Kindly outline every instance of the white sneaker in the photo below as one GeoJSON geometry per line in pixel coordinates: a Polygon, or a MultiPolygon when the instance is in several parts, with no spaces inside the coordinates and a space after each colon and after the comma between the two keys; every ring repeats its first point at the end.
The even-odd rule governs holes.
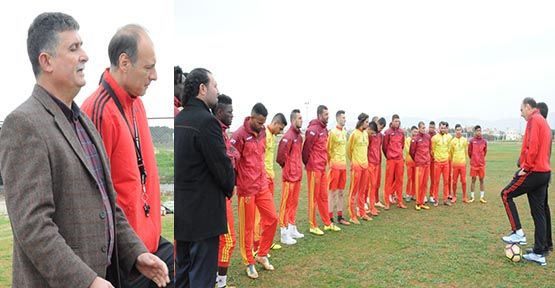
{"type": "Polygon", "coordinates": [[[427,203],[428,201],[428,199],[426,195],[424,198],[424,203],[427,203]]]}
{"type": "Polygon", "coordinates": [[[528,261],[534,262],[542,266],[544,266],[547,264],[546,261],[545,257],[543,255],[534,253],[533,252],[531,253],[525,254],[524,253],[523,258],[528,261]]]}
{"type": "Polygon", "coordinates": [[[506,236],[503,236],[502,239],[505,243],[510,244],[527,245],[527,241],[525,235],[521,236],[516,233],[517,232],[512,232],[512,233],[506,236]]]}
{"type": "Polygon", "coordinates": [[[282,226],[281,231],[281,233],[280,242],[287,245],[293,245],[297,243],[297,241],[291,237],[291,236],[287,228],[283,228],[282,226]]]}
{"type": "Polygon", "coordinates": [[[290,223],[288,227],[289,235],[292,237],[290,238],[296,239],[303,238],[304,236],[304,234],[300,233],[297,229],[296,225],[292,225],[290,223]]]}
{"type": "Polygon", "coordinates": [[[431,204],[435,204],[436,202],[436,201],[432,196],[431,198],[430,196],[429,201],[431,204]]]}

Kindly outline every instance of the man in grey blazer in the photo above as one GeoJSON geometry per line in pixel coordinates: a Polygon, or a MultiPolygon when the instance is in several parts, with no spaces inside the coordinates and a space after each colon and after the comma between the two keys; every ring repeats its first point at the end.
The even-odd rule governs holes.
{"type": "Polygon", "coordinates": [[[82,42],[78,33],[79,25],[71,16],[61,13],[43,13],[35,18],[28,31],[27,47],[36,81],[31,97],[15,110],[5,119],[0,136],[0,160],[6,196],[6,203],[13,233],[13,287],[119,287],[118,266],[127,271],[143,274],[162,288],[169,282],[167,266],[159,258],[149,253],[129,225],[123,213],[115,203],[115,193],[111,180],[109,165],[101,139],[90,120],[81,112],[73,100],[85,82],[83,70],[88,57],[82,48],[82,42]]]}

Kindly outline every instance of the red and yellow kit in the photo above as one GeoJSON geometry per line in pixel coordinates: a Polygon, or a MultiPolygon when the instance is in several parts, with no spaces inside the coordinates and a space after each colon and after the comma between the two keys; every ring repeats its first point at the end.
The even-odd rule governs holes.
{"type": "Polygon", "coordinates": [[[352,219],[366,215],[364,204],[366,200],[368,189],[368,157],[367,157],[369,141],[367,132],[359,129],[355,129],[350,136],[347,145],[347,154],[351,162],[351,179],[349,191],[349,200],[348,205],[350,217],[352,219]],[[358,214],[357,211],[357,206],[358,208],[358,214]]]}
{"type": "Polygon", "coordinates": [[[385,191],[384,196],[385,206],[389,208],[389,196],[394,193],[397,195],[399,206],[404,205],[402,199],[403,177],[404,169],[403,152],[405,141],[405,132],[399,128],[389,128],[385,133],[382,147],[386,160],[386,168],[385,191]]]}
{"type": "Polygon", "coordinates": [[[317,204],[322,222],[328,227],[331,223],[328,211],[328,183],[326,171],[327,159],[327,148],[328,132],[325,124],[317,119],[313,119],[309,123],[305,136],[305,141],[303,145],[302,156],[303,162],[307,171],[308,189],[308,206],[309,222],[312,229],[317,227],[315,209],[317,204]]]}
{"type": "Polygon", "coordinates": [[[424,200],[425,194],[426,194],[430,162],[431,162],[431,138],[429,134],[425,133],[418,133],[411,141],[409,153],[414,161],[415,165],[415,181],[416,201],[417,205],[424,205],[424,200]]]}
{"type": "Polygon", "coordinates": [[[271,246],[277,227],[277,217],[272,194],[269,190],[268,185],[264,159],[266,142],[264,129],[257,133],[252,130],[249,123],[251,117],[247,117],[244,122],[243,126],[233,133],[231,143],[237,150],[240,156],[237,162],[237,179],[236,183],[238,199],[239,232],[240,236],[239,243],[243,260],[245,264],[254,264],[255,260],[253,256],[254,218],[256,208],[258,209],[261,218],[260,223],[262,230],[258,252],[258,256],[266,256],[271,246]]]}
{"type": "Polygon", "coordinates": [[[291,126],[289,130],[285,133],[280,142],[276,161],[282,168],[282,192],[280,208],[279,221],[280,227],[286,228],[290,224],[295,225],[298,203],[302,177],[302,137],[299,129],[293,126],[291,126]]]}
{"type": "Polygon", "coordinates": [[[369,192],[371,200],[370,206],[373,208],[375,203],[377,203],[379,199],[379,189],[381,181],[382,145],[383,138],[383,134],[377,133],[373,135],[369,134],[368,160],[369,162],[369,192]]]}
{"type": "Polygon", "coordinates": [[[436,201],[438,200],[438,194],[440,177],[443,176],[443,201],[446,201],[449,193],[449,145],[452,137],[449,133],[444,134],[438,133],[431,139],[432,143],[432,150],[434,162],[434,185],[433,196],[436,201]]]}
{"type": "Polygon", "coordinates": [[[404,150],[404,155],[407,171],[407,182],[405,190],[406,195],[411,197],[415,196],[415,183],[414,179],[415,175],[415,165],[414,161],[410,155],[409,150],[410,150],[410,146],[412,139],[411,137],[406,137],[405,141],[404,150]]]}
{"type": "Polygon", "coordinates": [[[345,130],[341,127],[337,127],[331,130],[329,134],[327,148],[330,167],[330,172],[329,181],[330,183],[329,188],[331,191],[338,190],[342,190],[345,188],[346,180],[346,153],[347,135],[345,130]]]}
{"type": "Polygon", "coordinates": [[[460,176],[461,182],[463,195],[463,199],[466,200],[466,157],[468,149],[468,142],[466,138],[461,136],[462,137],[455,137],[451,140],[450,147],[450,153],[452,173],[452,189],[453,199],[456,200],[457,180],[460,176]]]}
{"type": "Polygon", "coordinates": [[[486,167],[485,159],[487,152],[487,141],[482,137],[474,137],[469,141],[468,148],[468,155],[470,159],[470,170],[471,168],[470,175],[472,177],[476,177],[485,178],[485,165],[486,167]]]}

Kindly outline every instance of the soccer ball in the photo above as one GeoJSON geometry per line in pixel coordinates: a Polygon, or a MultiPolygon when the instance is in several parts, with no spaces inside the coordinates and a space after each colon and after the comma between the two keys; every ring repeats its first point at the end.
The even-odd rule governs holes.
{"type": "Polygon", "coordinates": [[[520,247],[516,244],[507,244],[505,247],[505,255],[510,261],[515,262],[519,262],[522,258],[522,251],[520,247]]]}

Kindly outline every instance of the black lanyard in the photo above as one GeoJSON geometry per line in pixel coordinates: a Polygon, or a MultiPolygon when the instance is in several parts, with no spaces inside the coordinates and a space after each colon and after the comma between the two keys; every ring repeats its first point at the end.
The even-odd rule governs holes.
{"type": "Polygon", "coordinates": [[[133,131],[126,117],[122,106],[114,91],[106,81],[103,78],[101,81],[104,88],[109,94],[120,112],[124,120],[128,127],[134,143],[137,161],[138,168],[140,173],[141,183],[143,192],[142,195],[142,199],[144,203],[143,207],[146,215],[148,217],[150,213],[150,207],[145,199],[147,198],[145,186],[146,182],[147,174],[142,155],[140,147],[140,143],[139,132],[137,126],[134,110],[132,108],[133,127],[133,131]]]}

